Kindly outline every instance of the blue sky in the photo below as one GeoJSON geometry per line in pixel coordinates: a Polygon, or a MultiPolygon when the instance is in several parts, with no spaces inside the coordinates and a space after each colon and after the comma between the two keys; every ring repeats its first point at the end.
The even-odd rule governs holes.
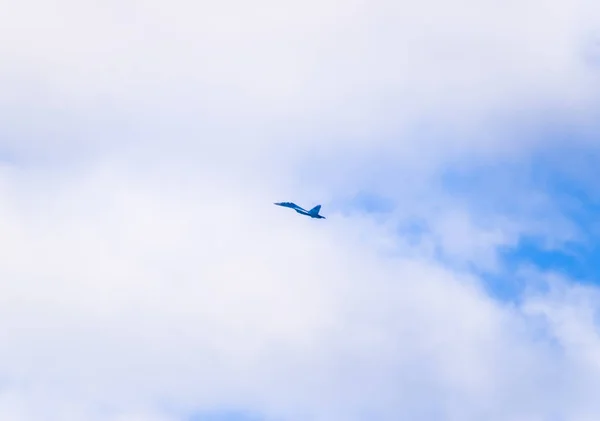
{"type": "Polygon", "coordinates": [[[600,191],[596,175],[600,157],[597,117],[600,89],[595,43],[600,29],[600,7],[592,0],[532,0],[516,3],[429,0],[420,3],[339,1],[198,3],[184,0],[92,4],[27,0],[11,6],[0,19],[0,219],[0,418],[15,421],[349,421],[376,420],[455,421],[587,420],[600,418],[600,340],[599,327],[600,191]],[[312,220],[271,204],[289,200],[308,208],[320,203],[326,220],[312,220]]]}
{"type": "MultiPolygon", "coordinates": [[[[537,210],[539,215],[550,212],[558,213],[580,233],[577,237],[558,244],[548,244],[546,236],[538,233],[523,234],[512,243],[499,248],[497,252],[502,263],[499,271],[482,272],[490,290],[504,299],[517,299],[525,286],[514,275],[522,267],[531,267],[543,271],[560,273],[577,283],[597,285],[600,281],[596,268],[600,253],[600,234],[598,222],[600,200],[594,186],[592,168],[595,162],[600,162],[594,151],[568,150],[540,152],[525,163],[504,162],[478,164],[473,168],[451,169],[439,179],[445,191],[457,197],[469,206],[488,216],[495,213],[509,216],[523,213],[521,200],[510,198],[516,183],[521,183],[520,188],[537,194],[542,193],[550,199],[543,208],[537,210]],[[576,171],[568,171],[568,166],[577,166],[576,171]]],[[[347,199],[335,204],[345,213],[361,212],[371,214],[380,219],[385,219],[394,209],[394,201],[388,197],[364,190],[347,199]]],[[[417,240],[429,230],[425,221],[416,218],[402,221],[398,235],[417,240]]]]}

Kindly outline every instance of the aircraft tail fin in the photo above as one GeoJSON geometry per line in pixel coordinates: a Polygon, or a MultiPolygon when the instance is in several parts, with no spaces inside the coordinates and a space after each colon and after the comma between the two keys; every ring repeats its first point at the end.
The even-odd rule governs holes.
{"type": "Polygon", "coordinates": [[[318,215],[321,208],[321,205],[317,205],[309,211],[309,215],[310,214],[314,216],[314,215],[318,215]]]}

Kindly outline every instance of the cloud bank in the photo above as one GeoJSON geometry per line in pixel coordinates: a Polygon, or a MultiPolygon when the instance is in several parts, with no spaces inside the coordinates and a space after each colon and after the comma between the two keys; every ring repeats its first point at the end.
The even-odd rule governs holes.
{"type": "MultiPolygon", "coordinates": [[[[1,87],[0,152],[0,413],[5,420],[179,421],[211,419],[209,414],[235,412],[262,420],[482,420],[500,421],[593,420],[600,414],[595,392],[600,384],[597,286],[533,267],[508,267],[500,252],[530,236],[559,251],[594,238],[550,187],[540,184],[533,161],[541,155],[557,158],[577,149],[592,157],[597,151],[595,112],[600,96],[598,74],[600,8],[591,0],[505,3],[431,0],[416,5],[403,2],[221,2],[57,2],[52,5],[32,0],[8,5],[0,20],[1,87]],[[322,205],[326,221],[312,221],[271,205],[280,200],[322,205]],[[499,286],[519,284],[518,294],[500,300],[489,282],[495,276],[499,286]]],[[[548,171],[566,176],[562,169],[550,165],[548,171]]]]}

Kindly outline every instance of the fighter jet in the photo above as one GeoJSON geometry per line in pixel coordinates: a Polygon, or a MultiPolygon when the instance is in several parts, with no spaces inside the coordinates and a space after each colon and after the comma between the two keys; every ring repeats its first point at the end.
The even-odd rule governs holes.
{"type": "Polygon", "coordinates": [[[273,203],[276,205],[293,209],[298,213],[304,215],[312,217],[310,218],[322,219],[326,219],[325,217],[319,214],[320,208],[321,210],[321,205],[318,205],[308,211],[291,202],[282,202],[278,203],[273,203]]]}

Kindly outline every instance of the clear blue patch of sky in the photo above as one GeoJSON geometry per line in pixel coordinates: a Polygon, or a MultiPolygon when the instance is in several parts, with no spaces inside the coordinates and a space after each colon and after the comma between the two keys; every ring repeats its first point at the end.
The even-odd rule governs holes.
{"type": "MultiPolygon", "coordinates": [[[[475,267],[468,268],[483,277],[491,293],[502,299],[516,298],[524,286],[515,274],[522,267],[532,266],[543,271],[557,272],[579,282],[600,285],[600,204],[600,196],[590,181],[590,168],[600,165],[600,156],[585,150],[572,148],[567,151],[561,151],[559,160],[556,153],[541,154],[522,162],[489,162],[469,167],[455,168],[444,173],[440,182],[445,193],[450,194],[474,210],[474,215],[500,215],[508,217],[519,217],[524,210],[520,199],[529,192],[546,194],[550,199],[547,212],[558,212],[579,228],[584,235],[580,242],[563,244],[558,248],[549,248],[543,237],[523,236],[514,246],[498,249],[499,257],[502,263],[502,271],[497,273],[482,273],[475,267]],[[577,171],[573,171],[574,164],[578,166],[577,171]]],[[[366,189],[332,203],[332,208],[338,209],[343,213],[366,213],[383,216],[394,210],[394,202],[384,196],[366,189]]],[[[426,221],[415,220],[403,221],[397,232],[409,241],[417,243],[422,235],[428,231],[426,221]]],[[[527,210],[543,217],[545,209],[527,210]]],[[[438,258],[444,262],[443,250],[438,250],[438,258]]],[[[597,177],[600,188],[600,170],[597,177]]]]}
{"type": "Polygon", "coordinates": [[[549,250],[543,246],[541,239],[531,238],[522,238],[517,247],[503,251],[502,255],[507,263],[515,265],[524,262],[530,262],[542,270],[557,271],[583,282],[589,282],[600,284],[600,234],[600,198],[596,189],[600,184],[600,172],[595,173],[595,179],[589,180],[587,168],[591,166],[600,167],[600,157],[592,151],[574,150],[563,153],[564,161],[569,162],[579,167],[573,171],[553,165],[547,157],[541,156],[533,161],[531,168],[533,182],[554,199],[554,203],[561,213],[579,228],[583,236],[580,242],[566,244],[564,248],[556,250],[549,250]],[[584,169],[583,173],[578,170],[584,169]]]}
{"type": "Polygon", "coordinates": [[[523,236],[514,246],[501,248],[498,252],[502,263],[502,273],[484,273],[480,274],[486,281],[486,286],[494,296],[503,299],[512,299],[518,296],[524,286],[518,278],[517,271],[522,267],[533,267],[539,270],[558,273],[580,283],[600,285],[600,170],[600,155],[596,149],[571,147],[560,151],[552,150],[538,154],[527,162],[499,163],[468,170],[448,172],[443,179],[445,190],[459,196],[484,213],[493,212],[500,214],[517,216],[520,212],[518,194],[511,204],[511,190],[522,193],[540,192],[550,198],[548,212],[557,212],[566,218],[580,230],[582,236],[576,240],[550,249],[543,237],[523,236]]]}

